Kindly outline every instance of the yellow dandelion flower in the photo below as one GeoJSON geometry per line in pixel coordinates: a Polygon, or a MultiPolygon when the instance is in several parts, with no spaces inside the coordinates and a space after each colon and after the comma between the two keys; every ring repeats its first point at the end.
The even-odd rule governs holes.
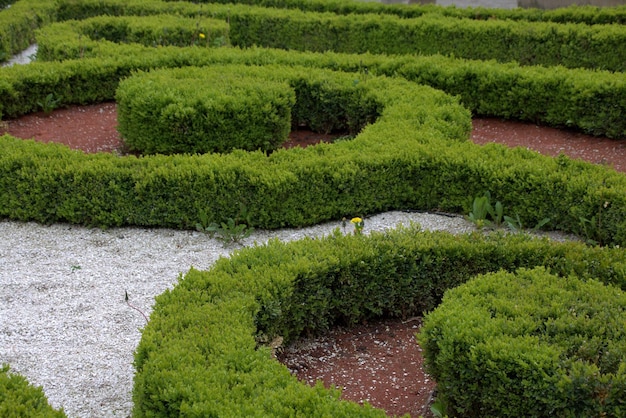
{"type": "Polygon", "coordinates": [[[354,232],[357,236],[361,234],[364,227],[364,222],[362,218],[358,217],[353,217],[350,222],[353,224],[355,229],[354,232]]]}

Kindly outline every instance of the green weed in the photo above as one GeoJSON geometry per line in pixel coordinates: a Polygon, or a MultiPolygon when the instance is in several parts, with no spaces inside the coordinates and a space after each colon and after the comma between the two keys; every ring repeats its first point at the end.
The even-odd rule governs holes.
{"type": "Polygon", "coordinates": [[[44,113],[48,115],[49,114],[58,107],[59,103],[60,103],[60,99],[55,97],[54,93],[50,93],[41,101],[37,102],[38,106],[42,109],[44,113]]]}

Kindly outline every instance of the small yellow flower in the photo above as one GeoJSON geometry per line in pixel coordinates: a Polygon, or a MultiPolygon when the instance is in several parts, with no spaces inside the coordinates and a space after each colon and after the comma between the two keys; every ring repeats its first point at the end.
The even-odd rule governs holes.
{"type": "Polygon", "coordinates": [[[199,37],[200,39],[204,39],[205,38],[205,34],[201,33],[199,33],[199,37]]]}
{"type": "Polygon", "coordinates": [[[354,217],[356,218],[352,218],[350,222],[354,225],[355,231],[353,232],[357,235],[359,235],[361,234],[364,227],[364,223],[363,219],[359,217],[354,217]]]}

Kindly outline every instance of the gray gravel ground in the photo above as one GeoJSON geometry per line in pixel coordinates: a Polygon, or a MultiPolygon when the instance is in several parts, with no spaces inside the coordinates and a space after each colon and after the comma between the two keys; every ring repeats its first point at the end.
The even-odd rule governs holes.
{"type": "Polygon", "coordinates": [[[31,45],[25,50],[18,54],[14,56],[2,66],[11,66],[15,64],[27,64],[32,61],[32,58],[36,55],[38,47],[37,45],[31,45]]]}

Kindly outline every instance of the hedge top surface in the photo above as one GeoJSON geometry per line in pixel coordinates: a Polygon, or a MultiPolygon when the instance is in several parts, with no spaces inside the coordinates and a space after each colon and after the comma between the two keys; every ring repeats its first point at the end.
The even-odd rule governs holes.
{"type": "Polygon", "coordinates": [[[501,271],[476,277],[446,293],[441,304],[426,316],[419,340],[424,350],[427,368],[439,385],[442,399],[449,404],[449,413],[472,417],[540,416],[623,416],[623,393],[626,387],[626,330],[626,294],[618,288],[590,279],[582,280],[574,276],[559,277],[542,266],[532,269],[520,269],[514,273],[501,271]]]}
{"type": "Polygon", "coordinates": [[[618,288],[592,280],[583,281],[575,277],[561,278],[549,273],[543,267],[532,270],[521,270],[514,273],[493,273],[478,277],[447,292],[440,306],[426,317],[426,323],[433,322],[424,328],[425,333],[432,332],[444,317],[452,318],[458,324],[452,327],[449,321],[445,332],[454,333],[467,344],[478,344],[504,336],[513,337],[532,336],[538,344],[544,344],[551,347],[559,353],[559,360],[565,365],[578,360],[596,365],[601,373],[616,373],[626,352],[619,353],[614,350],[626,337],[626,331],[623,326],[626,321],[626,294],[618,288]]]}

